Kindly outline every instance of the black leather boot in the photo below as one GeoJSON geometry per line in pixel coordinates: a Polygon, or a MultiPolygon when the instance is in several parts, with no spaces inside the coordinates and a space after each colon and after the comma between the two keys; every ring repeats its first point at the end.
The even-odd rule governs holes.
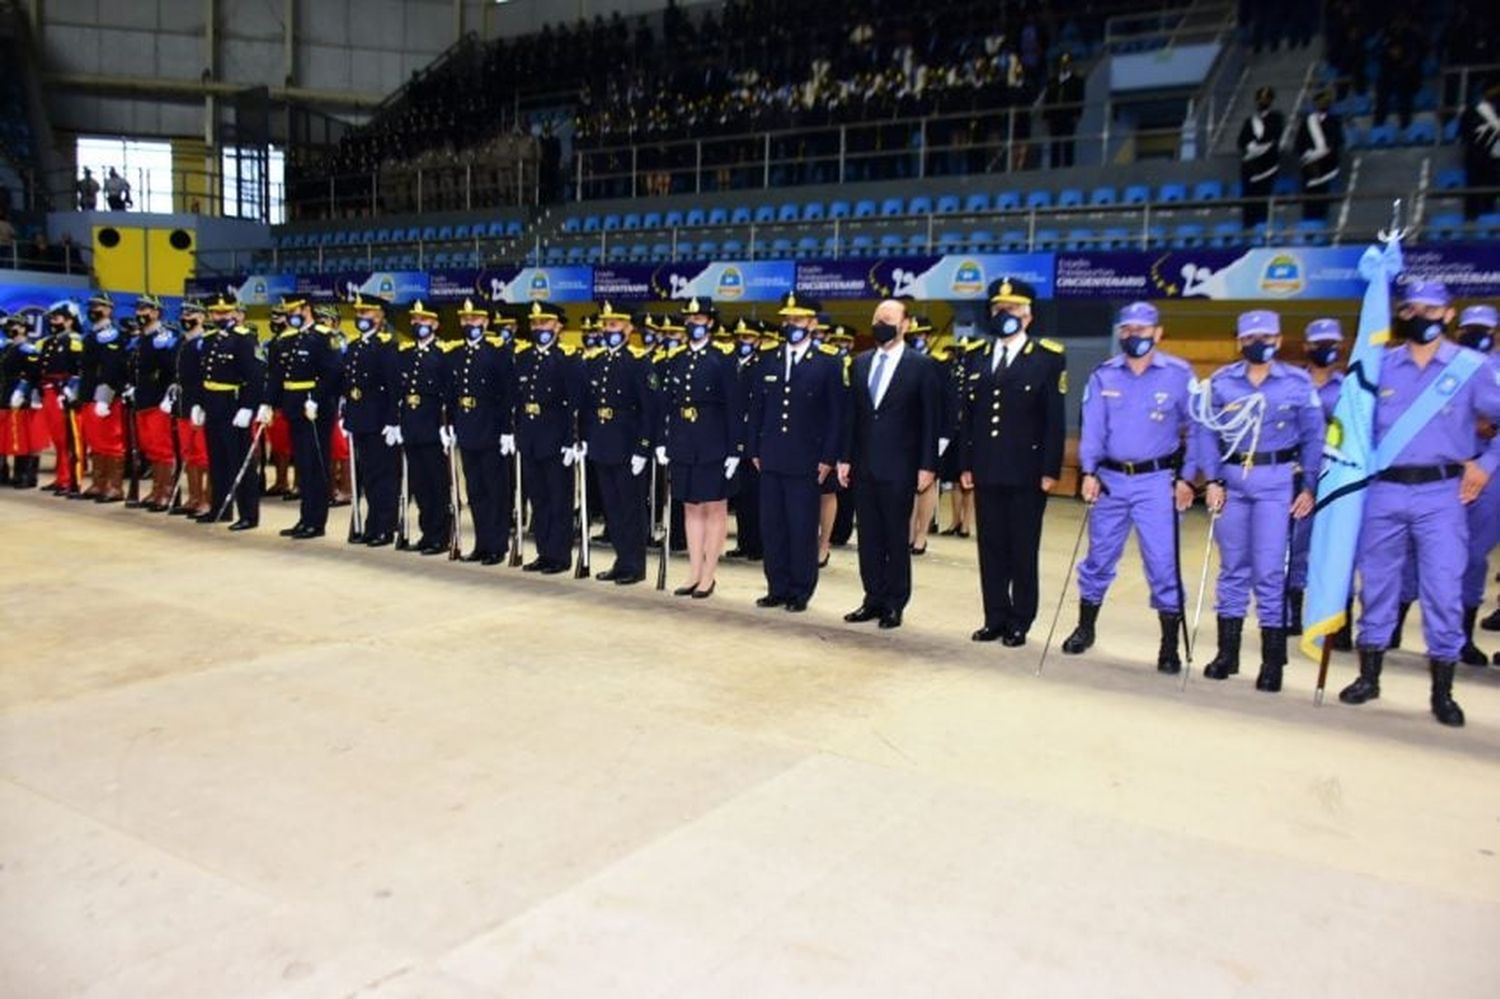
{"type": "Polygon", "coordinates": [[[1176,674],[1180,672],[1182,665],[1178,650],[1178,641],[1182,623],[1182,616],[1179,612],[1159,612],[1161,636],[1157,664],[1158,671],[1169,674],[1176,674]]]}
{"type": "Polygon", "coordinates": [[[1288,609],[1286,634],[1294,636],[1302,635],[1302,617],[1304,598],[1304,591],[1300,589],[1290,589],[1288,593],[1289,604],[1288,609]]]}
{"type": "Polygon", "coordinates": [[[1431,700],[1432,713],[1442,724],[1453,727],[1462,727],[1466,721],[1461,707],[1452,699],[1452,689],[1456,666],[1456,662],[1435,660],[1429,661],[1432,675],[1431,700]]]}
{"type": "Polygon", "coordinates": [[[1211,679],[1222,680],[1238,673],[1243,618],[1217,616],[1218,634],[1218,649],[1215,657],[1204,670],[1204,676],[1211,679]]]}
{"type": "Polygon", "coordinates": [[[1392,650],[1401,648],[1406,619],[1411,606],[1411,602],[1400,602],[1397,620],[1387,647],[1392,650]]]}
{"type": "Polygon", "coordinates": [[[1383,664],[1383,650],[1361,648],[1359,652],[1360,662],[1360,674],[1358,679],[1343,689],[1339,694],[1340,701],[1354,706],[1376,699],[1380,696],[1379,680],[1383,664]]]}
{"type": "Polygon", "coordinates": [[[1480,627],[1485,630],[1492,631],[1500,631],[1500,606],[1497,609],[1480,621],[1480,627]]]}
{"type": "Polygon", "coordinates": [[[1065,654],[1076,655],[1085,651],[1093,645],[1095,640],[1095,625],[1101,604],[1080,600],[1078,625],[1064,641],[1061,647],[1065,654]]]}
{"type": "Polygon", "coordinates": [[[1463,625],[1465,642],[1460,652],[1459,659],[1464,665],[1482,667],[1487,666],[1489,662],[1489,656],[1484,652],[1478,649],[1473,640],[1473,632],[1479,608],[1475,607],[1465,607],[1463,614],[1463,625]]]}
{"type": "Polygon", "coordinates": [[[1257,690],[1268,692],[1278,692],[1282,689],[1283,669],[1287,662],[1287,631],[1280,628],[1261,628],[1261,663],[1260,670],[1256,683],[1257,690]]]}

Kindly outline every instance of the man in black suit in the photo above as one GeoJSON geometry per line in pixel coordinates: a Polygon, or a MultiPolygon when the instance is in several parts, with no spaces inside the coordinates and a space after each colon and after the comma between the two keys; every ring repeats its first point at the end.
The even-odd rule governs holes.
{"type": "Polygon", "coordinates": [[[1047,494],[1062,473],[1066,365],[1061,344],[1029,336],[1033,290],[1026,283],[1006,278],[991,284],[989,331],[992,337],[967,354],[962,391],[961,481],[965,488],[975,488],[984,625],[971,636],[976,642],[1000,639],[1010,648],[1023,645],[1038,606],[1038,549],[1047,494]]]}
{"type": "Polygon", "coordinates": [[[844,616],[852,624],[878,619],[880,628],[898,628],[911,591],[910,518],[916,493],[934,484],[937,468],[941,397],[939,375],[934,361],[906,345],[903,337],[910,324],[903,302],[887,299],[876,308],[871,326],[877,348],[854,359],[851,374],[851,413],[838,472],[840,484],[849,489],[852,481],[859,534],[858,552],[864,595],[862,605],[844,616]]]}

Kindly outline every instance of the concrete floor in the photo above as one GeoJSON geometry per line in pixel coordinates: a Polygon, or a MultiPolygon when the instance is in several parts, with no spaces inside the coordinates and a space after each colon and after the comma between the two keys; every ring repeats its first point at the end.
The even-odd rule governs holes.
{"type": "MultiPolygon", "coordinates": [[[[858,601],[854,551],[838,551],[807,615],[755,610],[759,567],[727,565],[710,602],[352,547],[332,538],[297,546],[274,535],[294,518],[293,504],[268,503],[261,530],[245,536],[167,518],[1,490],[0,519],[7,589],[0,615],[0,994],[7,997],[950,996],[1494,996],[1500,961],[1500,674],[1462,670],[1457,691],[1471,724],[1446,731],[1427,714],[1425,670],[1414,653],[1393,654],[1383,700],[1359,709],[1312,705],[1313,666],[1298,659],[1279,697],[1255,692],[1253,643],[1246,674],[1221,685],[1194,675],[1185,693],[1151,668],[1156,637],[1136,563],[1130,560],[1102,617],[1103,639],[1085,660],[1052,655],[1044,679],[1033,675],[1047,620],[1023,651],[967,641],[980,616],[972,543],[938,537],[917,567],[917,596],[897,634],[839,621],[858,601]]],[[[1043,603],[1053,607],[1077,527],[1078,508],[1058,502],[1048,514],[1043,603]]],[[[1184,544],[1195,590],[1203,521],[1193,517],[1184,544]]],[[[1331,694],[1354,675],[1345,655],[1335,660],[1331,694]]]]}

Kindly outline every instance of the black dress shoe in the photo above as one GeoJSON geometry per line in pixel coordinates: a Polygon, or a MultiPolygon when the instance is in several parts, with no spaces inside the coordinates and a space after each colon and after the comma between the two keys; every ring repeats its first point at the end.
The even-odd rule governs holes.
{"type": "Polygon", "coordinates": [[[697,582],[675,588],[672,592],[674,596],[683,597],[691,597],[697,586],[697,582]]]}
{"type": "Polygon", "coordinates": [[[772,594],[768,594],[756,599],[755,603],[757,607],[764,608],[774,608],[784,605],[786,602],[785,598],[772,594]]]}
{"type": "Polygon", "coordinates": [[[504,559],[502,555],[494,553],[488,553],[480,559],[481,566],[492,566],[500,564],[504,559]]]}
{"type": "Polygon", "coordinates": [[[831,556],[831,551],[829,554],[825,554],[822,559],[818,563],[818,568],[823,568],[828,566],[831,556]]]}
{"type": "Polygon", "coordinates": [[[286,537],[292,537],[304,529],[304,524],[300,521],[290,528],[284,529],[278,532],[279,536],[286,537]]]}
{"type": "Polygon", "coordinates": [[[978,642],[991,642],[1000,638],[1004,633],[1003,629],[986,625],[975,631],[971,635],[971,640],[978,642]]]}
{"type": "Polygon", "coordinates": [[[899,628],[902,623],[902,612],[898,611],[889,611],[881,615],[878,625],[880,629],[890,629],[899,628]]]}
{"type": "Polygon", "coordinates": [[[642,582],[645,578],[644,572],[637,574],[618,574],[613,578],[613,582],[617,585],[632,585],[642,582]]]}
{"type": "Polygon", "coordinates": [[[600,534],[592,536],[590,540],[592,544],[606,545],[610,544],[610,539],[607,531],[600,534]]]}
{"type": "Polygon", "coordinates": [[[323,537],[325,534],[325,528],[310,526],[306,526],[289,536],[296,540],[305,540],[323,537]]]}
{"type": "Polygon", "coordinates": [[[528,572],[538,572],[544,570],[547,565],[547,561],[539,556],[522,566],[523,571],[528,572]]]}
{"type": "Polygon", "coordinates": [[[914,546],[910,546],[910,554],[913,556],[922,556],[926,554],[927,550],[927,546],[925,543],[920,549],[914,546]]]}
{"type": "Polygon", "coordinates": [[[738,546],[725,552],[723,557],[734,559],[743,558],[747,557],[747,552],[742,548],[738,546]]]}
{"type": "Polygon", "coordinates": [[[565,572],[570,569],[570,565],[566,563],[548,562],[539,570],[542,574],[551,575],[565,572]]]}
{"type": "Polygon", "coordinates": [[[486,553],[478,549],[475,549],[470,552],[461,556],[460,560],[464,562],[479,562],[486,557],[486,553]]]}
{"type": "Polygon", "coordinates": [[[612,581],[619,577],[615,569],[612,568],[595,574],[595,579],[601,581],[612,581]]]}
{"type": "Polygon", "coordinates": [[[692,598],[701,600],[706,599],[712,596],[716,588],[716,579],[707,590],[698,589],[694,589],[691,595],[692,598]]]}
{"type": "Polygon", "coordinates": [[[789,612],[798,613],[803,612],[807,609],[808,601],[804,598],[788,598],[783,607],[789,612]]]}
{"type": "Polygon", "coordinates": [[[384,533],[366,539],[364,543],[367,547],[376,548],[391,545],[394,541],[394,536],[390,533],[384,533]]]}
{"type": "Polygon", "coordinates": [[[884,612],[879,609],[863,604],[853,611],[846,613],[842,618],[849,623],[862,623],[884,617],[884,612]]]}
{"type": "Polygon", "coordinates": [[[365,535],[361,533],[353,533],[348,536],[348,544],[363,544],[365,541],[365,535]]]}
{"type": "Polygon", "coordinates": [[[432,556],[446,553],[448,549],[446,544],[435,543],[422,546],[418,549],[419,553],[424,556],[432,556]]]}
{"type": "Polygon", "coordinates": [[[250,530],[258,527],[258,523],[243,519],[239,519],[230,525],[229,530],[237,532],[250,530]]]}
{"type": "Polygon", "coordinates": [[[1025,645],[1026,641],[1026,632],[1015,629],[1010,629],[1003,634],[1001,640],[1003,645],[1007,647],[1020,647],[1025,645]]]}
{"type": "Polygon", "coordinates": [[[300,493],[292,491],[288,491],[282,494],[282,500],[286,502],[300,501],[300,493]]]}

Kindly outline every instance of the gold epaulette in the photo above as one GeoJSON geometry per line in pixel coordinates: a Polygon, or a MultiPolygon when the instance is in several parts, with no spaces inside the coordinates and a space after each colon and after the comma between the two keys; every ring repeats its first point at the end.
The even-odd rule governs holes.
{"type": "Polygon", "coordinates": [[[375,335],[377,340],[384,343],[388,343],[393,340],[393,336],[387,332],[380,332],[375,335]]]}
{"type": "Polygon", "coordinates": [[[1054,340],[1047,338],[1040,338],[1037,342],[1043,348],[1055,353],[1061,354],[1065,352],[1064,346],[1060,343],[1054,340]]]}
{"type": "Polygon", "coordinates": [[[460,348],[463,346],[463,341],[458,339],[438,341],[439,350],[445,353],[451,352],[460,348]]]}
{"type": "Polygon", "coordinates": [[[837,356],[838,352],[837,348],[827,343],[817,344],[817,349],[824,354],[831,356],[837,356]]]}
{"type": "Polygon", "coordinates": [[[486,342],[498,348],[503,348],[505,344],[504,338],[498,335],[491,335],[487,334],[484,338],[486,342]]]}

